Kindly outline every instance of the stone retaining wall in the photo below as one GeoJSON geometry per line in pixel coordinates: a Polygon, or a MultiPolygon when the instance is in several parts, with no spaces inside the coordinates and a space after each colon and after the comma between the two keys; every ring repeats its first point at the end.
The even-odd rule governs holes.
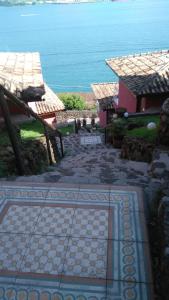
{"type": "Polygon", "coordinates": [[[154,148],[154,145],[148,142],[144,139],[142,138],[128,137],[124,137],[122,144],[121,153],[120,157],[123,159],[133,160],[135,161],[150,162],[152,161],[152,157],[154,148]]]}
{"type": "Polygon", "coordinates": [[[164,103],[162,107],[160,118],[160,122],[159,135],[159,143],[163,145],[169,146],[169,99],[167,99],[164,103]]]}
{"type": "MultiPolygon", "coordinates": [[[[25,171],[25,175],[37,174],[42,171],[48,166],[47,153],[46,149],[45,142],[37,140],[30,140],[32,141],[22,142],[21,146],[23,163],[25,171]]],[[[4,176],[16,175],[17,171],[15,162],[15,158],[12,146],[8,145],[9,146],[1,146],[0,153],[0,157],[1,167],[3,170],[4,176]]]]}
{"type": "Polygon", "coordinates": [[[161,261],[160,265],[161,279],[161,283],[163,299],[166,300],[168,299],[169,291],[169,197],[164,196],[166,197],[163,197],[160,203],[159,210],[158,224],[160,244],[160,261],[161,261]]]}
{"type": "Polygon", "coordinates": [[[92,117],[96,119],[96,122],[98,122],[98,116],[97,112],[93,112],[89,110],[77,111],[79,110],[68,110],[66,111],[60,111],[55,114],[56,116],[57,125],[61,125],[74,122],[74,119],[81,119],[81,120],[85,118],[87,119],[91,119],[89,121],[91,122],[92,117]]]}

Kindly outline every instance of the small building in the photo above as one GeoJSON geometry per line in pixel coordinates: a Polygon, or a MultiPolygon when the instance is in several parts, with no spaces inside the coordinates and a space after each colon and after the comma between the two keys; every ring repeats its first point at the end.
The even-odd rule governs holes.
{"type": "Polygon", "coordinates": [[[112,115],[115,111],[116,106],[117,108],[118,102],[118,95],[119,91],[118,90],[119,88],[119,84],[115,82],[110,82],[112,83],[96,83],[91,85],[91,86],[97,102],[97,108],[101,127],[105,127],[112,117],[112,115]]]}
{"type": "Polygon", "coordinates": [[[64,105],[63,103],[53,91],[45,84],[44,85],[45,89],[45,93],[42,97],[42,100],[40,101],[30,102],[28,103],[29,107],[31,107],[34,112],[38,114],[41,118],[45,119],[47,122],[51,124],[51,123],[55,122],[55,114],[56,112],[64,110],[64,105]]]}
{"type": "MultiPolygon", "coordinates": [[[[37,52],[33,53],[25,52],[27,53],[9,52],[0,52],[0,84],[13,94],[23,101],[29,106],[39,115],[47,121],[51,122],[51,118],[55,116],[56,111],[64,109],[64,105],[58,97],[44,82],[42,72],[40,58],[40,54],[37,52]]],[[[14,115],[25,114],[25,110],[8,101],[10,113],[14,115]]],[[[0,109],[0,118],[2,114],[0,109]]]]}
{"type": "Polygon", "coordinates": [[[165,50],[161,51],[153,52],[112,58],[105,61],[108,65],[119,78],[119,86],[118,103],[118,107],[122,107],[126,108],[129,113],[149,111],[153,112],[159,110],[164,101],[169,95],[169,50],[165,50]]]}

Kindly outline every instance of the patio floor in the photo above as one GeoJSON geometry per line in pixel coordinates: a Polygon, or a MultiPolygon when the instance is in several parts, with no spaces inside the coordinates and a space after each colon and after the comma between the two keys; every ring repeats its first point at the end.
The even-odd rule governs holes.
{"type": "Polygon", "coordinates": [[[143,300],[153,299],[152,290],[152,282],[148,240],[145,221],[145,213],[143,203],[143,195],[141,189],[134,187],[102,185],[90,185],[38,184],[28,184],[16,182],[0,182],[0,299],[16,300],[76,300],[112,300],[130,299],[143,300]]]}

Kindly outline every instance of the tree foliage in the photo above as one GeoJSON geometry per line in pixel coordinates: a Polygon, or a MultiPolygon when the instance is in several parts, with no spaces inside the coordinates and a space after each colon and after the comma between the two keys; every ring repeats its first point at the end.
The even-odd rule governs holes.
{"type": "Polygon", "coordinates": [[[65,109],[70,110],[81,110],[85,109],[85,102],[83,98],[81,96],[73,94],[62,94],[60,97],[60,98],[64,104],[65,105],[65,109]]]}

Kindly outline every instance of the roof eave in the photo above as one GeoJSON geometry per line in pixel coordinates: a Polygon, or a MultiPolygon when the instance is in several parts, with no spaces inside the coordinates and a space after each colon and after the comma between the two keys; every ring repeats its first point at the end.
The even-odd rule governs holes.
{"type": "Polygon", "coordinates": [[[106,63],[108,66],[113,72],[116,76],[120,78],[120,75],[113,69],[109,63],[109,61],[112,61],[109,59],[104,60],[106,61],[106,63]]]}

